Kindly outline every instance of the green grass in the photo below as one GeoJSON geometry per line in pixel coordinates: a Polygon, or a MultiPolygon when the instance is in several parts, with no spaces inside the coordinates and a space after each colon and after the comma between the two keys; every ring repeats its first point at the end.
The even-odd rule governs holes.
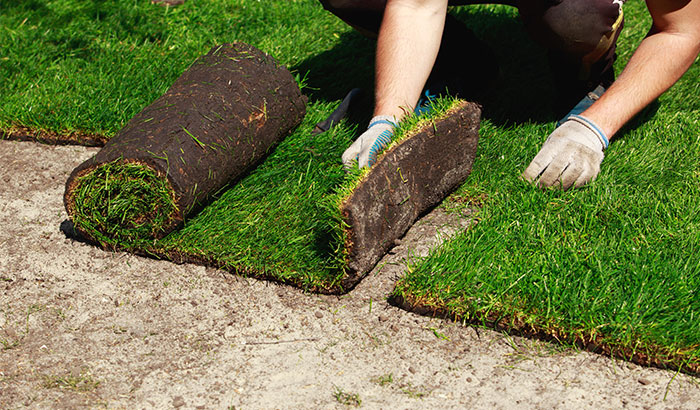
{"type": "MultiPolygon", "coordinates": [[[[8,80],[0,82],[0,128],[27,127],[66,133],[73,130],[113,135],[133,115],[164,92],[195,58],[221,42],[244,41],[269,53],[292,70],[310,97],[307,117],[298,130],[278,147],[265,163],[230,189],[217,193],[215,201],[188,222],[182,230],[157,243],[135,239],[158,228],[145,224],[126,230],[112,228],[142,213],[140,209],[112,206],[125,203],[112,195],[134,178],[123,170],[121,182],[112,176],[93,174],[83,186],[109,181],[113,188],[91,199],[81,198],[83,214],[95,230],[106,232],[95,239],[114,247],[176,257],[193,257],[229,269],[297,284],[307,289],[327,290],[335,287],[344,274],[345,258],[337,205],[343,194],[328,200],[335,187],[358,180],[359,174],[347,176],[338,158],[354,138],[354,126],[342,125],[330,132],[313,138],[310,133],[315,123],[324,120],[348,90],[358,86],[370,89],[372,79],[372,43],[355,33],[314,1],[193,1],[177,8],[156,7],[145,1],[106,1],[86,3],[73,0],[25,2],[0,6],[0,78],[8,80]],[[107,200],[111,206],[96,208],[93,203],[107,200]],[[340,82],[349,74],[356,82],[340,82]],[[351,47],[335,48],[341,41],[351,47]]],[[[138,196],[142,187],[134,186],[121,193],[138,196]]],[[[162,189],[153,194],[161,199],[162,189]]]]}
{"type": "Polygon", "coordinates": [[[69,390],[81,393],[87,393],[95,391],[99,387],[100,382],[93,379],[93,377],[88,373],[82,373],[78,375],[71,374],[55,375],[44,375],[44,380],[42,386],[47,389],[54,389],[69,390]]]}
{"type": "Polygon", "coordinates": [[[177,212],[177,206],[175,202],[175,193],[165,177],[157,174],[155,170],[143,164],[118,161],[114,161],[100,166],[83,176],[78,178],[71,202],[75,208],[72,220],[82,231],[91,233],[99,242],[125,243],[141,243],[146,238],[160,237],[166,230],[177,212]]]}
{"type": "Polygon", "coordinates": [[[340,388],[336,386],[333,395],[337,402],[346,406],[360,407],[362,403],[360,396],[356,393],[349,393],[344,391],[340,388]]]}
{"type": "MultiPolygon", "coordinates": [[[[684,78],[659,100],[658,111],[645,113],[626,128],[608,148],[599,178],[587,188],[565,192],[536,189],[518,178],[554,125],[550,122],[531,121],[520,124],[501,124],[503,112],[492,112],[482,124],[479,153],[469,180],[452,199],[450,210],[464,203],[482,202],[477,214],[478,224],[431,252],[427,258],[414,261],[392,295],[414,305],[455,318],[586,345],[593,344],[603,351],[645,363],[680,367],[689,372],[700,371],[700,177],[700,65],[696,62],[684,78]]],[[[621,69],[650,25],[642,2],[628,2],[626,29],[620,43],[621,58],[616,68],[621,69]]]]}
{"type": "MultiPolygon", "coordinates": [[[[202,260],[207,260],[227,269],[292,283],[307,289],[340,291],[339,284],[346,274],[347,255],[345,231],[340,206],[367,174],[367,169],[346,174],[339,160],[341,153],[350,143],[354,134],[346,127],[340,127],[312,139],[308,138],[312,128],[321,117],[313,108],[297,132],[283,141],[280,145],[255,171],[230,188],[177,231],[146,249],[157,254],[186,254],[202,260]]],[[[427,121],[445,114],[457,101],[443,98],[434,104],[434,110],[423,118],[409,117],[396,133],[392,144],[398,143],[427,121]]]]}
{"type": "MultiPolygon", "coordinates": [[[[535,329],[563,340],[589,340],[630,357],[636,351],[664,364],[696,369],[700,359],[700,265],[698,201],[700,174],[700,82],[697,62],[674,89],[660,98],[657,111],[650,110],[629,125],[607,150],[600,178],[588,188],[568,192],[540,191],[517,179],[556,122],[549,103],[555,95],[547,70],[545,50],[528,40],[514,9],[500,6],[457,7],[454,12],[497,50],[502,68],[501,80],[485,101],[479,153],[469,180],[448,204],[451,210],[479,203],[478,224],[433,252],[428,258],[414,262],[394,293],[413,302],[467,320],[493,323],[520,330],[535,329]]],[[[187,222],[184,229],[160,241],[159,249],[173,257],[183,252],[243,273],[261,274],[311,289],[327,289],[337,284],[343,269],[336,220],[329,216],[348,183],[338,158],[355,136],[354,126],[345,124],[322,136],[310,137],[312,125],[325,118],[349,89],[358,86],[371,89],[373,46],[311,0],[296,1],[198,0],[177,8],[154,7],[144,0],[80,2],[76,0],[3,2],[0,11],[0,130],[21,127],[62,132],[75,130],[113,135],[127,120],[161,94],[194,59],[219,42],[245,41],[273,55],[304,81],[310,99],[307,116],[300,128],[280,145],[264,163],[187,222]]],[[[629,1],[626,6],[627,23],[620,40],[618,72],[650,26],[642,1],[629,1]]],[[[366,122],[372,102],[366,97],[360,118],[366,122]]]]}
{"type": "MultiPolygon", "coordinates": [[[[325,118],[349,89],[359,86],[371,89],[372,65],[372,43],[355,33],[313,1],[229,1],[219,2],[193,1],[174,9],[158,8],[143,1],[81,2],[68,0],[38,2],[2,7],[10,61],[22,61],[25,69],[13,71],[17,66],[8,64],[0,74],[12,80],[4,86],[11,90],[32,89],[32,93],[1,94],[0,127],[25,126],[56,131],[76,130],[113,135],[129,118],[162,93],[195,58],[220,42],[245,41],[267,52],[292,69],[310,99],[304,122],[293,134],[284,140],[256,170],[217,194],[214,201],[186,222],[183,228],[158,241],[143,239],[158,233],[173,209],[168,188],[146,169],[133,165],[109,164],[82,178],[76,197],[77,213],[74,222],[107,247],[141,252],[181,260],[197,260],[245,274],[269,278],[320,291],[338,291],[346,269],[346,239],[339,206],[366,173],[345,174],[339,158],[355,137],[355,126],[344,124],[327,133],[311,137],[312,126],[325,118]],[[337,83],[350,74],[357,82],[337,83]],[[341,41],[346,45],[337,51],[335,47],[341,41]],[[63,98],[71,104],[58,104],[63,98]]],[[[452,102],[448,100],[435,113],[442,112],[452,102]]],[[[412,127],[418,126],[415,119],[409,122],[412,127]]]]}
{"type": "MultiPolygon", "coordinates": [[[[20,2],[3,2],[0,6],[0,86],[0,130],[19,126],[63,132],[74,130],[112,135],[135,114],[164,92],[195,58],[209,50],[213,45],[225,42],[242,41],[264,50],[303,76],[311,65],[317,67],[320,75],[325,69],[338,70],[344,59],[351,59],[350,54],[335,53],[330,61],[316,61],[351,31],[314,1],[250,1],[246,0],[192,1],[175,8],[156,7],[145,0],[104,0],[87,2],[74,0],[29,0],[20,2]]],[[[310,83],[311,88],[337,79],[338,75],[310,83]]],[[[352,40],[360,47],[372,47],[354,35],[352,40]]],[[[344,84],[332,101],[348,90],[344,84]]],[[[371,79],[371,70],[358,76],[371,79]]]]}

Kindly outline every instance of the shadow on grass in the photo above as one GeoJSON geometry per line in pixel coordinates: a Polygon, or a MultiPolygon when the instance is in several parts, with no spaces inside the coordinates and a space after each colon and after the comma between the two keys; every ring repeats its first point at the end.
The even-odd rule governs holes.
{"type": "Polygon", "coordinates": [[[341,35],[338,44],[333,48],[312,57],[291,68],[294,71],[299,72],[302,76],[306,74],[306,86],[302,92],[309,97],[309,102],[322,101],[326,102],[342,100],[352,88],[361,88],[363,92],[353,104],[349,113],[351,122],[363,124],[367,122],[372,114],[373,104],[374,64],[375,41],[364,37],[356,32],[346,32],[341,35]]]}
{"type": "MultiPolygon", "coordinates": [[[[491,90],[477,100],[483,107],[483,117],[488,119],[498,126],[506,126],[530,122],[550,122],[556,120],[552,105],[555,99],[555,92],[547,57],[547,51],[532,40],[526,32],[522,23],[518,17],[510,13],[494,12],[483,6],[459,7],[452,13],[492,48],[497,57],[500,68],[499,78],[491,90]]],[[[502,7],[500,11],[516,9],[502,7]]]]}
{"type": "MultiPolygon", "coordinates": [[[[457,8],[453,14],[470,28],[493,49],[497,56],[501,74],[494,87],[481,96],[465,96],[465,98],[482,104],[485,117],[500,126],[529,122],[548,122],[556,120],[551,107],[555,94],[547,61],[547,52],[529,38],[518,18],[507,13],[493,13],[482,7],[465,7],[457,8]]],[[[303,91],[311,100],[334,101],[342,99],[352,88],[359,87],[365,91],[358,101],[350,120],[362,124],[370,118],[373,105],[373,80],[375,41],[364,37],[355,32],[346,32],[340,36],[339,42],[335,47],[312,57],[291,68],[303,75],[307,72],[307,88],[303,91]]],[[[465,49],[464,64],[479,64],[482,62],[469,60],[469,50],[465,49]]],[[[481,81],[477,77],[472,81],[481,81]]]]}

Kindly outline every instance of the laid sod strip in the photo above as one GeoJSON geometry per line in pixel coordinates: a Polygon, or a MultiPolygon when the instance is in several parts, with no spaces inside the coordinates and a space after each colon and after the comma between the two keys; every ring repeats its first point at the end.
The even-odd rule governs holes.
{"type": "MultiPolygon", "coordinates": [[[[433,252],[429,257],[413,264],[393,292],[393,302],[409,310],[453,318],[520,334],[567,342],[589,350],[619,357],[642,364],[681,369],[696,374],[700,371],[700,326],[697,319],[700,309],[700,207],[696,199],[700,192],[697,181],[697,171],[682,167],[667,168],[682,175],[662,175],[663,183],[637,185],[635,180],[610,177],[585,192],[567,194],[528,192],[510,182],[502,192],[491,191],[476,226],[433,252]]],[[[700,126],[691,124],[687,119],[673,128],[657,123],[654,128],[678,132],[681,127],[700,131],[700,126]]],[[[691,159],[697,164],[699,151],[693,148],[678,160],[665,159],[668,165],[691,159]]],[[[645,165],[637,157],[629,168],[645,165]]]]}
{"type": "MultiPolygon", "coordinates": [[[[437,315],[510,332],[554,340],[638,363],[700,374],[700,166],[700,107],[699,90],[700,64],[697,60],[680,82],[660,98],[655,110],[649,110],[630,123],[608,147],[599,178],[587,188],[565,192],[537,189],[517,179],[555,125],[527,122],[510,126],[500,125],[507,116],[496,107],[484,110],[490,115],[482,121],[479,152],[468,182],[450,199],[448,209],[459,209],[465,205],[476,206],[475,225],[432,251],[427,258],[413,261],[390,297],[396,305],[425,314],[437,315]]],[[[649,28],[644,2],[629,2],[625,4],[627,21],[619,51],[627,57],[649,28]]]]}
{"type": "Polygon", "coordinates": [[[182,228],[157,241],[130,240],[123,234],[117,249],[164,258],[179,262],[196,262],[251,276],[276,280],[318,292],[337,293],[349,290],[368,272],[420,214],[441,200],[465,180],[475,155],[480,110],[472,103],[445,100],[424,118],[411,118],[402,125],[394,140],[372,169],[347,173],[339,160],[341,152],[355,136],[353,129],[343,125],[312,137],[311,129],[329,111],[313,105],[309,109],[309,114],[297,131],[283,141],[260,166],[228,189],[216,200],[186,222],[182,228]],[[452,148],[452,154],[441,156],[439,161],[424,161],[407,153],[417,151],[430,155],[441,151],[446,145],[452,148]],[[381,181],[389,181],[391,189],[378,189],[381,181]],[[450,165],[459,166],[446,177],[444,172],[450,165]]]}
{"type": "Polygon", "coordinates": [[[141,111],[93,157],[77,167],[67,181],[64,199],[67,211],[77,230],[85,237],[110,247],[118,248],[122,242],[133,243],[161,238],[179,226],[190,211],[203,203],[214,193],[258,163],[274,146],[300,123],[305,113],[305,100],[291,74],[271,57],[247,44],[236,43],[217,46],[196,61],[180,76],[166,93],[141,111]]]}

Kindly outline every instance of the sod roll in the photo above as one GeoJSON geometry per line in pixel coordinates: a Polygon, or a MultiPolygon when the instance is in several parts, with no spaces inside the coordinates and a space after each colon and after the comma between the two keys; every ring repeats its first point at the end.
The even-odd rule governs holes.
{"type": "Polygon", "coordinates": [[[218,45],[196,60],[174,83],[166,93],[136,115],[92,158],[79,165],[71,174],[66,184],[64,200],[67,211],[77,230],[87,238],[113,247],[123,243],[161,238],[179,226],[190,212],[201,205],[216,192],[259,162],[271,148],[298,126],[305,114],[306,100],[289,71],[263,52],[243,43],[218,45]]]}

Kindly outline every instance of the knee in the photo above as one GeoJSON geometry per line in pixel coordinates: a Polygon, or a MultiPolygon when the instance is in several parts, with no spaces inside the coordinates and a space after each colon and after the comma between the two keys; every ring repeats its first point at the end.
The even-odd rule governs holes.
{"type": "Polygon", "coordinates": [[[363,35],[373,38],[377,36],[386,0],[319,0],[325,9],[336,15],[363,35]]]}
{"type": "Polygon", "coordinates": [[[592,52],[608,39],[615,37],[622,25],[621,0],[562,0],[550,7],[543,8],[540,13],[534,13],[530,15],[530,21],[526,21],[536,38],[549,47],[571,54],[584,55],[592,52]]]}

